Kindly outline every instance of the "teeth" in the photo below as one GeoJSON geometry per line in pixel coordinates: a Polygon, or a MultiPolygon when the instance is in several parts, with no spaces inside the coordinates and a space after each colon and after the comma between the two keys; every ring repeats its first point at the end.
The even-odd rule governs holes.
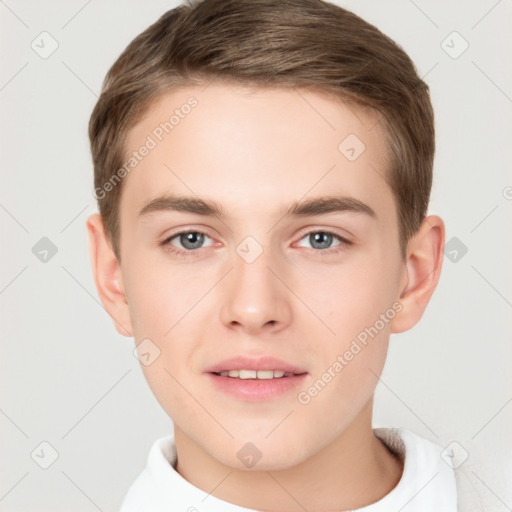
{"type": "Polygon", "coordinates": [[[238,373],[238,378],[243,379],[253,379],[257,378],[258,371],[246,370],[240,370],[236,373],[238,373]]]}
{"type": "Polygon", "coordinates": [[[281,377],[292,375],[291,373],[287,373],[283,371],[279,370],[261,370],[257,371],[253,370],[236,370],[224,371],[220,372],[220,376],[226,377],[230,377],[244,379],[263,379],[283,378],[281,377]]]}

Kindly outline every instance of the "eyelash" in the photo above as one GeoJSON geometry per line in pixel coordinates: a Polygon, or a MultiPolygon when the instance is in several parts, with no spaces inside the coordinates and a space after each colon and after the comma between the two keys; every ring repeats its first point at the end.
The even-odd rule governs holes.
{"type": "MultiPolygon", "coordinates": [[[[199,230],[183,230],[168,237],[159,244],[164,247],[168,252],[175,255],[192,257],[199,256],[198,252],[202,248],[187,250],[181,250],[170,244],[170,241],[182,234],[187,234],[191,233],[200,234],[209,237],[209,236],[206,232],[199,230]]],[[[321,249],[311,249],[322,255],[335,254],[343,250],[348,246],[352,246],[353,242],[331,231],[321,230],[312,230],[303,234],[300,239],[301,240],[306,236],[316,233],[321,233],[331,235],[340,241],[339,245],[333,248],[321,249]]]]}

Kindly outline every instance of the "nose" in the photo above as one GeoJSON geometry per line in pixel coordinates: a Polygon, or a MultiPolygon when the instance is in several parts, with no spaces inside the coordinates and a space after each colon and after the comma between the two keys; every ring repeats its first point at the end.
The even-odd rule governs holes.
{"type": "Polygon", "coordinates": [[[237,329],[245,333],[254,335],[279,331],[289,325],[292,315],[290,300],[292,293],[286,286],[286,273],[277,263],[270,253],[270,250],[265,250],[256,260],[249,263],[237,254],[233,257],[234,267],[225,280],[220,291],[221,295],[221,320],[229,329],[237,329]]]}

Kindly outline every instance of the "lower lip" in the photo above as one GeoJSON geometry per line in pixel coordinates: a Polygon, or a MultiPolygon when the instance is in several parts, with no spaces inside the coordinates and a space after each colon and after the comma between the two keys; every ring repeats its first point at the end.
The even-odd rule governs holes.
{"type": "Polygon", "coordinates": [[[218,389],[236,398],[251,401],[264,401],[276,398],[298,387],[303,383],[307,373],[274,379],[243,379],[228,377],[222,377],[213,373],[208,373],[207,375],[218,389]]]}

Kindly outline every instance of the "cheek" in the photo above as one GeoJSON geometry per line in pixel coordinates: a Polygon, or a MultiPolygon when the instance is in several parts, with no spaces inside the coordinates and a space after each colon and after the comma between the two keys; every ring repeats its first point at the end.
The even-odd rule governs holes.
{"type": "Polygon", "coordinates": [[[339,270],[323,276],[322,282],[327,284],[319,285],[321,281],[316,280],[317,286],[305,288],[303,297],[307,297],[307,302],[314,311],[318,311],[318,315],[331,330],[325,329],[325,334],[333,338],[333,344],[337,345],[339,349],[343,348],[344,344],[366,328],[372,326],[393,304],[396,285],[393,272],[379,266],[378,262],[368,262],[368,264],[340,266],[339,270]]]}
{"type": "Polygon", "coordinates": [[[300,390],[297,396],[298,409],[294,419],[303,423],[306,429],[312,429],[316,433],[320,427],[325,438],[334,438],[346,429],[369,402],[373,395],[384,364],[387,350],[387,342],[384,336],[377,336],[365,344],[358,341],[345,343],[337,350],[332,351],[331,356],[325,359],[325,363],[315,366],[318,370],[311,378],[305,387],[300,390]]]}
{"type": "Polygon", "coordinates": [[[196,339],[200,339],[201,326],[204,324],[199,317],[204,314],[208,301],[204,295],[212,285],[207,276],[195,278],[178,266],[174,268],[154,265],[139,265],[139,269],[131,274],[127,293],[135,340],[137,345],[144,341],[157,356],[151,365],[141,365],[147,379],[153,390],[164,387],[172,394],[178,384],[170,374],[180,381],[192,370],[188,366],[191,353],[195,350],[196,339]],[[148,270],[139,271],[143,268],[148,270]]]}
{"type": "Polygon", "coordinates": [[[194,307],[204,294],[207,289],[208,281],[192,276],[180,266],[162,265],[155,262],[142,265],[142,257],[128,279],[127,294],[128,302],[136,339],[153,336],[159,339],[165,340],[171,337],[175,329],[183,322],[187,322],[197,314],[194,307]]]}
{"type": "MultiPolygon", "coordinates": [[[[316,311],[330,330],[319,324],[322,331],[322,350],[317,353],[315,366],[316,372],[312,379],[317,389],[329,388],[317,402],[318,406],[328,404],[330,399],[339,405],[337,414],[345,415],[355,411],[367,401],[373,392],[385,362],[388,346],[391,322],[395,315],[393,307],[395,287],[393,273],[374,260],[360,265],[340,267],[339,271],[331,273],[328,280],[330,292],[322,294],[319,288],[310,289],[308,297],[312,309],[316,311]]],[[[306,329],[311,332],[313,319],[307,321],[306,329]]],[[[319,336],[311,334],[309,340],[319,336]]]]}
{"type": "Polygon", "coordinates": [[[165,411],[174,418],[175,414],[179,418],[179,411],[192,421],[197,415],[197,421],[201,421],[201,412],[190,399],[184,388],[189,389],[193,369],[190,365],[195,346],[194,340],[199,338],[198,333],[197,311],[193,307],[199,297],[191,293],[177,291],[182,288],[164,284],[164,280],[154,281],[150,279],[143,283],[133,307],[137,320],[134,326],[134,333],[137,344],[148,347],[150,364],[146,364],[139,350],[139,358],[144,376],[154,396],[165,411]]]}

